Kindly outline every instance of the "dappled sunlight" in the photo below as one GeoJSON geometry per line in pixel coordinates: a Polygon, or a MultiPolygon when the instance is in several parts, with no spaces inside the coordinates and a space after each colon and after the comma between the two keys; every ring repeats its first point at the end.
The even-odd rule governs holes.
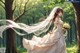
{"type": "MultiPolygon", "coordinates": [[[[55,25],[57,25],[57,24],[54,24],[55,19],[53,22],[52,20],[56,17],[54,15],[51,20],[48,20],[46,18],[49,17],[49,15],[54,6],[53,8],[58,6],[61,7],[64,12],[63,12],[63,15],[59,17],[62,19],[63,23],[65,22],[70,24],[70,27],[69,26],[67,26],[65,24],[64,29],[66,29],[68,27],[69,28],[69,30],[67,30],[67,33],[64,34],[67,34],[67,36],[65,36],[66,37],[66,50],[67,50],[67,53],[80,53],[79,50],[80,49],[78,45],[80,45],[80,39],[78,35],[80,35],[79,31],[80,31],[79,27],[80,25],[79,22],[80,22],[80,19],[79,18],[80,16],[78,16],[80,12],[79,11],[80,9],[79,6],[80,6],[80,1],[79,0],[77,1],[77,0],[0,0],[0,20],[4,20],[5,19],[6,20],[6,19],[12,20],[13,22],[18,23],[19,25],[23,27],[20,27],[21,29],[17,29],[15,27],[11,27],[11,28],[14,28],[16,31],[21,32],[17,34],[17,33],[14,32],[12,29],[9,30],[5,30],[3,33],[1,31],[3,31],[3,28],[0,28],[1,30],[0,31],[1,34],[0,36],[3,36],[3,38],[0,38],[0,47],[1,48],[0,51],[1,53],[3,53],[2,49],[3,50],[3,47],[6,48],[7,50],[4,49],[6,51],[6,53],[12,53],[10,51],[12,51],[13,53],[17,53],[18,52],[18,53],[29,53],[27,51],[28,48],[25,49],[25,47],[23,47],[23,42],[22,42],[23,38],[26,38],[26,39],[31,40],[34,37],[34,34],[37,34],[38,35],[37,33],[39,33],[40,31],[43,32],[42,34],[39,35],[39,37],[44,37],[46,33],[47,34],[49,32],[49,33],[53,32],[51,30],[53,30],[55,25]],[[46,19],[47,21],[46,22],[43,22],[44,24],[43,25],[40,25],[40,27],[37,27],[37,28],[33,27],[31,28],[31,27],[28,27],[28,28],[26,27],[28,25],[31,26],[31,25],[36,26],[38,24],[42,23],[40,21],[44,21],[46,19]],[[44,30],[43,28],[47,28],[47,27],[44,27],[45,25],[47,25],[47,23],[52,24],[52,25],[48,25],[48,26],[50,26],[50,28],[48,28],[49,30],[47,30],[47,32],[43,32],[43,31],[41,31],[42,29],[44,30]],[[38,31],[34,33],[29,34],[26,32],[25,31],[28,31],[28,32],[32,29],[34,28],[34,30],[33,31],[37,30],[39,28],[40,30],[39,32],[38,31]],[[27,34],[25,36],[17,36],[21,34],[27,34]],[[22,30],[24,26],[24,31],[22,30]],[[42,29],[40,27],[43,27],[42,29]],[[71,2],[73,1],[74,3],[71,2]],[[77,2],[79,2],[78,4],[77,2]],[[76,10],[74,11],[74,9],[76,10]],[[78,23],[77,21],[79,21],[78,23]],[[39,21],[40,23],[38,23],[39,21]],[[22,24],[23,22],[24,24],[22,24]],[[51,22],[51,23],[48,23],[51,22]],[[34,24],[37,23],[37,24],[34,24]],[[76,13],[76,12],[78,12],[76,13]],[[63,17],[65,17],[63,18],[63,17]],[[48,21],[50,21],[48,22],[48,21]],[[76,26],[78,26],[76,27],[76,26]],[[67,27],[65,28],[65,27],[67,27]],[[25,29],[27,29],[25,30],[25,29]],[[29,31],[28,30],[29,29],[29,31]],[[78,31],[76,32],[76,31],[78,31]],[[77,34],[79,34],[77,35],[77,34]],[[10,38],[10,37],[12,37],[10,38]],[[10,40],[12,40],[10,41],[10,40]],[[20,24],[21,23],[21,24],[20,24]],[[25,24],[25,25],[24,25],[25,24]],[[26,25],[26,26],[25,25],[26,25]],[[30,29],[29,28],[30,28],[30,29]],[[51,32],[50,31],[51,31],[51,32]],[[1,51],[2,51],[2,52],[1,51]],[[77,52],[78,51],[78,52],[77,52]]],[[[2,25],[5,26],[5,25],[7,26],[7,25],[12,26],[12,25],[9,25],[9,24],[11,24],[11,23],[9,23],[7,24],[7,22],[0,22],[0,26],[2,26],[2,25]],[[3,23],[5,23],[3,24],[3,23]]],[[[59,47],[58,48],[56,46],[57,50],[61,50],[62,47],[60,47],[60,49],[59,49],[59,47]]],[[[47,53],[56,53],[56,52],[47,52],[47,53]]],[[[52,42],[51,40],[53,40],[53,39],[50,39],[49,43],[51,41],[52,42]]],[[[43,42],[47,42],[47,39],[45,39],[46,41],[43,42]]],[[[54,14],[54,13],[52,13],[52,16],[53,14],[55,15],[56,13],[54,14]]],[[[62,44],[60,45],[60,42],[58,46],[60,45],[61,46],[62,44]]],[[[38,48],[35,50],[38,51],[38,48]]],[[[18,27],[18,25],[14,25],[18,27]]],[[[57,15],[57,18],[59,15],[57,15]]],[[[42,41],[43,39],[40,39],[42,41]]],[[[43,53],[46,53],[46,52],[43,52],[43,53]]],[[[55,12],[57,12],[56,10],[55,12]]],[[[63,25],[62,24],[60,26],[63,25]]],[[[57,27],[55,27],[56,29],[57,27]]],[[[55,39],[57,39],[56,37],[55,39]]],[[[31,44],[33,44],[33,42],[31,44]]],[[[54,51],[53,49],[52,51],[54,51]]],[[[35,51],[34,53],[36,53],[35,51]]],[[[65,51],[65,50],[62,50],[65,51]]],[[[36,52],[39,53],[39,52],[36,52]]],[[[50,19],[51,17],[49,19],[50,19]]],[[[43,51],[41,50],[41,51],[43,51]]],[[[40,53],[42,53],[40,52],[40,53]]],[[[54,12],[54,11],[53,11],[54,12]]],[[[58,14],[58,13],[57,13],[58,14]]],[[[59,22],[60,23],[60,22],[59,22]]],[[[5,28],[5,27],[4,27],[5,28]]],[[[59,27],[60,28],[60,27],[59,27]]],[[[64,32],[63,32],[64,33],[64,32]]],[[[50,34],[51,35],[51,34],[50,34]]],[[[37,40],[37,39],[36,39],[37,40]]],[[[42,43],[42,42],[41,42],[42,43]]],[[[55,42],[54,42],[55,43],[55,42]]],[[[62,42],[61,42],[62,43],[62,42]]],[[[43,44],[44,45],[44,44],[43,44]]],[[[57,44],[56,44],[57,45],[57,44]]],[[[54,47],[55,48],[55,47],[54,47]]],[[[64,47],[63,47],[64,48],[64,47]]],[[[47,51],[47,50],[46,50],[47,51]]],[[[49,51],[49,50],[48,51],[49,51]]],[[[50,51],[51,51],[51,50],[50,51]]],[[[58,53],[59,53],[59,52],[58,53]]]]}
{"type": "Polygon", "coordinates": [[[77,46],[75,45],[76,46],[67,47],[67,53],[76,53],[77,51],[77,46]]]}

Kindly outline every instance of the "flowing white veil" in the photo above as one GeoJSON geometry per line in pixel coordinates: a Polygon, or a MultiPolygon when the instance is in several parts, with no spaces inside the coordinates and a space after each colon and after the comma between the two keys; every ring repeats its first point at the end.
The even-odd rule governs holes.
{"type": "Polygon", "coordinates": [[[0,34],[1,38],[2,36],[3,31],[9,28],[12,28],[17,34],[22,35],[26,35],[19,32],[14,28],[16,28],[20,29],[28,33],[28,34],[33,33],[35,34],[33,35],[39,35],[44,32],[46,32],[49,28],[52,22],[51,20],[54,18],[54,15],[57,8],[61,8],[59,7],[55,7],[55,9],[54,7],[49,15],[45,20],[35,24],[31,25],[30,26],[23,23],[17,23],[13,21],[9,20],[0,20],[0,24],[1,23],[4,25],[0,26],[0,34]],[[6,24],[5,25],[5,23],[6,23],[6,24]]]}

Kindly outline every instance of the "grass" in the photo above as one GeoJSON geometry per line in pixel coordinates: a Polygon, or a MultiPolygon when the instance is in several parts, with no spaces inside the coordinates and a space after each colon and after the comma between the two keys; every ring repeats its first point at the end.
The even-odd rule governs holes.
{"type": "MultiPolygon", "coordinates": [[[[67,46],[67,47],[66,50],[67,48],[67,53],[77,53],[77,45],[70,45],[72,46],[67,46]]],[[[18,53],[27,53],[27,50],[23,48],[19,49],[21,48],[18,48],[18,53]]]]}
{"type": "Polygon", "coordinates": [[[75,45],[73,46],[67,47],[67,53],[77,53],[77,45],[75,45]]]}

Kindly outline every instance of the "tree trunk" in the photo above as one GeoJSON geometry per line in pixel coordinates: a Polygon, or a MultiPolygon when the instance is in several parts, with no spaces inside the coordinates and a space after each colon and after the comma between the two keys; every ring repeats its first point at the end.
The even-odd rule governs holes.
{"type": "Polygon", "coordinates": [[[78,53],[80,53],[80,2],[72,2],[73,5],[75,9],[75,13],[76,21],[76,28],[77,34],[78,46],[78,53]]]}
{"type": "MultiPolygon", "coordinates": [[[[7,34],[6,42],[6,53],[17,53],[16,47],[15,44],[16,46],[15,41],[14,31],[12,29],[8,29],[7,32],[6,36],[7,34]]],[[[6,19],[14,20],[13,19],[13,12],[12,8],[13,0],[5,0],[5,7],[6,19]]]]}

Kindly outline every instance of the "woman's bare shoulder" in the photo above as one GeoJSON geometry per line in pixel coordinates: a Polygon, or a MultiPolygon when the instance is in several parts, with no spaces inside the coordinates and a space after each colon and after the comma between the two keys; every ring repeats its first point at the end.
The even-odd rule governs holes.
{"type": "Polygon", "coordinates": [[[54,23],[58,23],[59,22],[59,18],[56,18],[54,22],[54,23]]]}

